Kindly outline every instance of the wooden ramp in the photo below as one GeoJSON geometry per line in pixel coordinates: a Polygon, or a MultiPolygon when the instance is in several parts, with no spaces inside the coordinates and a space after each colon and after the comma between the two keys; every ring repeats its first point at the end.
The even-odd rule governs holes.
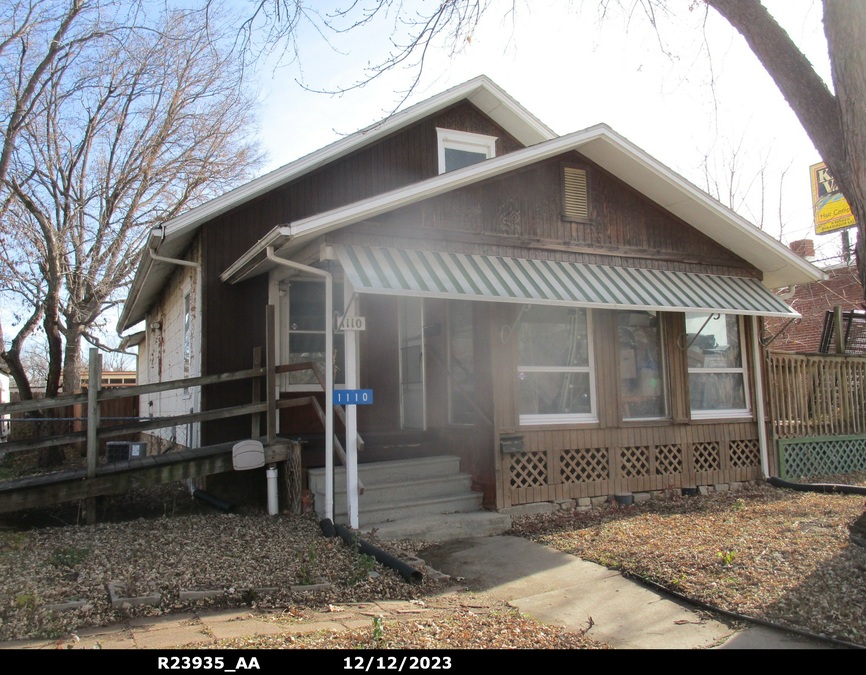
{"type": "MultiPolygon", "coordinates": [[[[121,493],[134,488],[149,487],[171,482],[233,471],[232,452],[235,441],[196,449],[186,449],[98,466],[95,477],[88,480],[86,468],[72,470],[0,482],[0,513],[47,506],[58,503],[121,493]]],[[[292,441],[280,439],[270,446],[265,444],[266,438],[260,438],[265,447],[265,458],[266,464],[284,461],[289,457],[292,441]]]]}

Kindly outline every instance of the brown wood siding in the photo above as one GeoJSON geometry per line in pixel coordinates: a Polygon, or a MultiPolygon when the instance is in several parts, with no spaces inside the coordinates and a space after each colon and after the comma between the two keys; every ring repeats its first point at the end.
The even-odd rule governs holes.
{"type": "Polygon", "coordinates": [[[753,480],[760,476],[757,448],[757,425],[749,422],[596,429],[580,429],[576,428],[523,430],[527,452],[500,455],[503,506],[542,501],[553,501],[628,492],[639,492],[672,489],[690,486],[753,480]]]}
{"type": "MultiPolygon", "coordinates": [[[[691,421],[689,407],[687,356],[675,345],[685,326],[683,313],[661,313],[664,336],[665,366],[671,419],[647,421],[623,421],[620,393],[619,357],[616,310],[592,311],[597,423],[520,426],[516,391],[517,361],[515,340],[502,344],[500,328],[513,325],[518,305],[492,305],[490,352],[494,363],[492,396],[495,406],[495,440],[497,503],[499,507],[541,501],[553,501],[603,495],[750,480],[760,477],[757,423],[752,419],[691,421]],[[504,434],[518,434],[524,436],[524,451],[512,455],[499,452],[499,437],[504,434]]],[[[744,346],[743,357],[749,365],[753,411],[755,404],[748,328],[743,334],[744,346]]]]}
{"type": "Polygon", "coordinates": [[[700,273],[761,277],[760,271],[600,168],[574,153],[406,207],[367,222],[348,227],[328,235],[329,242],[349,243],[520,257],[700,273]],[[575,159],[590,169],[591,218],[589,222],[575,222],[561,216],[562,165],[575,159]]]}
{"type": "MultiPolygon", "coordinates": [[[[274,226],[290,222],[438,175],[437,126],[498,136],[496,149],[498,156],[524,147],[469,102],[464,101],[373,144],[212,220],[202,227],[204,303],[202,353],[203,375],[250,367],[253,348],[264,344],[264,315],[267,298],[267,276],[261,276],[235,286],[222,283],[218,276],[274,226]]],[[[241,419],[205,423],[203,431],[203,443],[213,443],[249,436],[249,420],[241,419]]],[[[208,388],[203,394],[203,409],[232,405],[248,399],[248,392],[231,386],[208,388]]],[[[360,424],[370,423],[360,414],[360,424]]]]}

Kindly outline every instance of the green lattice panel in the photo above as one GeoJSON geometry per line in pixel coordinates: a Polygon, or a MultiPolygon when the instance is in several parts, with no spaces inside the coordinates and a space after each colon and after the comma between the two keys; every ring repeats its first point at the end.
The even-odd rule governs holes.
{"type": "Polygon", "coordinates": [[[797,479],[803,477],[817,475],[842,474],[854,471],[866,470],[866,436],[842,436],[793,439],[778,440],[780,473],[783,479],[797,479]]]}

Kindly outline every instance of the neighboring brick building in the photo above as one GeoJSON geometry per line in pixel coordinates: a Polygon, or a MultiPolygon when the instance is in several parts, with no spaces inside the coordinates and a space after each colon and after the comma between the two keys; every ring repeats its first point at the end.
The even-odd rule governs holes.
{"type": "MultiPolygon", "coordinates": [[[[803,316],[802,322],[791,326],[771,344],[771,349],[778,351],[809,353],[818,353],[826,311],[840,304],[844,311],[864,309],[864,298],[863,289],[858,280],[854,261],[823,268],[828,276],[827,280],[797,286],[793,296],[786,300],[789,305],[803,316]]],[[[791,249],[806,258],[815,255],[811,240],[791,242],[791,249]]],[[[771,319],[766,321],[768,330],[773,335],[784,326],[787,320],[771,319]]]]}

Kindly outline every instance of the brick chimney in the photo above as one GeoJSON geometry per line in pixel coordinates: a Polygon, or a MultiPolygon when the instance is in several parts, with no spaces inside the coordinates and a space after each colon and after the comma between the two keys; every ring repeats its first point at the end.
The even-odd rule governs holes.
{"type": "Polygon", "coordinates": [[[792,241],[789,246],[792,251],[798,255],[805,258],[813,258],[815,255],[814,242],[810,239],[804,239],[802,240],[792,241]]]}

